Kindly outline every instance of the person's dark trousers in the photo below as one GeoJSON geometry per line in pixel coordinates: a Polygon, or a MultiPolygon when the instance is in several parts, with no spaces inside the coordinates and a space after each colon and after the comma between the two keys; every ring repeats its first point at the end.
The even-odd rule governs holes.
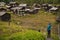
{"type": "Polygon", "coordinates": [[[47,37],[51,37],[51,30],[48,30],[48,34],[47,37]]]}

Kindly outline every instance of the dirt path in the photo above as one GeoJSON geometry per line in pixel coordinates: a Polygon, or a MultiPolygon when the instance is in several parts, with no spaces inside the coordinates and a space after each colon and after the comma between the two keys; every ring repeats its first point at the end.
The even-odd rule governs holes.
{"type": "Polygon", "coordinates": [[[54,40],[52,38],[48,38],[45,40],[54,40]]]}

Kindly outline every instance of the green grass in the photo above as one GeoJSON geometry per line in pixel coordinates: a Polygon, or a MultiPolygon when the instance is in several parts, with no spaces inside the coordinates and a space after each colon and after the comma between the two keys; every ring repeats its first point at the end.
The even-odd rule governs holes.
{"type": "Polygon", "coordinates": [[[0,40],[7,40],[9,36],[13,34],[14,33],[21,32],[25,30],[26,29],[24,29],[20,26],[19,26],[12,22],[11,22],[10,26],[8,23],[10,22],[6,22],[0,21],[0,40]]]}
{"type": "Polygon", "coordinates": [[[55,18],[56,20],[56,15],[53,15],[53,13],[51,13],[43,11],[40,10],[37,14],[33,14],[24,16],[20,17],[22,16],[19,16],[12,14],[13,15],[12,18],[12,22],[16,24],[18,23],[16,22],[20,22],[20,24],[18,24],[24,28],[31,29],[39,30],[39,29],[44,32],[45,31],[47,31],[43,29],[46,29],[48,23],[51,22],[53,27],[54,25],[55,27],[55,21],[56,23],[55,18]],[[16,18],[16,19],[15,20],[15,18],[16,18]]]}
{"type": "Polygon", "coordinates": [[[44,11],[39,11],[39,13],[38,14],[32,14],[32,15],[22,16],[22,17],[20,17],[15,15],[15,16],[13,17],[14,23],[16,21],[16,22],[19,21],[19,22],[22,22],[22,24],[21,24],[22,26],[28,26],[29,27],[30,26],[31,27],[32,26],[33,27],[34,26],[34,27],[43,26],[43,27],[46,27],[47,24],[48,24],[48,22],[51,22],[53,24],[55,22],[55,18],[57,17],[51,13],[48,12],[44,12],[44,11]],[[24,25],[24,24],[26,24],[24,25]],[[16,18],[16,19],[15,18],[16,18]],[[27,25],[28,24],[28,25],[27,25]],[[34,25],[35,25],[35,26],[34,25]]]}
{"type": "MultiPolygon", "coordinates": [[[[25,32],[26,33],[26,31],[29,31],[28,33],[29,33],[28,35],[27,34],[25,34],[25,38],[27,39],[26,37],[28,37],[29,36],[29,38],[31,37],[29,35],[31,32],[29,31],[29,29],[36,29],[36,30],[39,30],[40,29],[42,34],[43,33],[44,34],[45,31],[44,28],[46,28],[47,27],[48,22],[51,22],[52,23],[52,26],[55,22],[56,15],[53,15],[52,13],[44,12],[44,11],[39,11],[37,14],[26,15],[26,16],[23,16],[21,17],[21,16],[18,16],[9,12],[11,14],[12,17],[11,17],[11,22],[10,25],[8,24],[9,22],[3,22],[3,21],[0,21],[0,40],[9,40],[9,38],[11,36],[11,38],[13,38],[14,39],[14,35],[17,36],[18,40],[19,40],[19,35],[23,34],[25,32]],[[18,34],[18,36],[15,34],[16,33],[18,34]],[[21,32],[21,34],[18,33],[21,32]],[[42,27],[43,29],[41,29],[42,27]],[[18,22],[19,22],[19,25],[18,22]],[[12,36],[13,35],[13,37],[12,36]]],[[[39,32],[37,32],[34,34],[32,30],[33,36],[32,36],[33,38],[32,39],[34,39],[34,35],[36,39],[39,38],[40,36],[38,36],[39,35],[40,35],[39,32]],[[37,38],[36,36],[38,36],[37,38]],[[35,35],[35,34],[37,34],[35,35]],[[38,35],[37,35],[38,34],[38,35]]],[[[42,39],[44,40],[43,38],[42,39]]],[[[34,31],[35,32],[35,31],[34,31]]],[[[32,35],[32,34],[31,34],[32,35]]]]}

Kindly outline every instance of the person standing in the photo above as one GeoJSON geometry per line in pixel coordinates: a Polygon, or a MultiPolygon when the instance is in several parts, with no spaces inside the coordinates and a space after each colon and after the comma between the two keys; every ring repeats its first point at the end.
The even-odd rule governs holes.
{"type": "Polygon", "coordinates": [[[47,30],[48,34],[47,37],[50,37],[51,35],[51,25],[52,27],[51,23],[48,23],[47,30]]]}

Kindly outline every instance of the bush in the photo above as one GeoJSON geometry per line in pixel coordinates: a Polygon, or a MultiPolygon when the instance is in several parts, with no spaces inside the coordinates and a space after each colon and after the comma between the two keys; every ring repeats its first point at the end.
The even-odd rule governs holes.
{"type": "Polygon", "coordinates": [[[40,32],[34,31],[25,31],[27,32],[22,32],[14,34],[10,36],[9,40],[45,40],[44,34],[43,36],[40,32]]]}

